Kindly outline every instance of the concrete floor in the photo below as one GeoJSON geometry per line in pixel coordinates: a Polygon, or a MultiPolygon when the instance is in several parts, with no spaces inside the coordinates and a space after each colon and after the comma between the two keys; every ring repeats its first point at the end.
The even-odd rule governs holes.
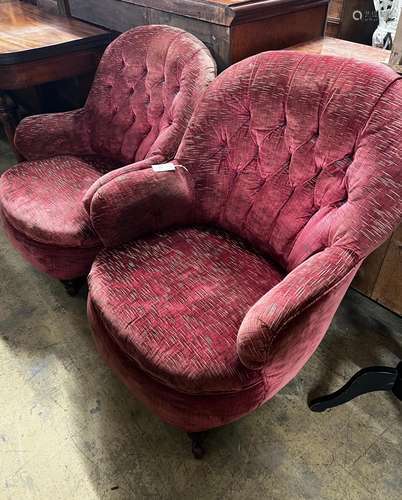
{"type": "MultiPolygon", "coordinates": [[[[400,318],[354,292],[349,292],[335,318],[330,330],[317,352],[294,381],[257,412],[226,428],[210,432],[206,441],[207,455],[203,461],[195,461],[192,457],[187,436],[161,422],[135,400],[104,364],[95,351],[86,318],[84,292],[78,298],[69,298],[59,283],[32,269],[13,249],[0,230],[0,500],[43,500],[214,499],[276,499],[281,500],[312,499],[402,499],[402,404],[388,394],[367,395],[347,405],[323,414],[314,414],[307,409],[306,401],[309,394],[318,394],[339,388],[357,369],[374,364],[395,365],[402,354],[402,322],[400,318]]],[[[0,143],[1,170],[13,163],[13,158],[5,143],[0,143]]]]}

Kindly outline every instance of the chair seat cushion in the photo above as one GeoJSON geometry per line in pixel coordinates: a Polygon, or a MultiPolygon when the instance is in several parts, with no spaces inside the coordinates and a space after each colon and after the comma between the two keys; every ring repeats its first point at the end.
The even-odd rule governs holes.
{"type": "Polygon", "coordinates": [[[23,162],[5,172],[0,179],[0,201],[3,214],[8,223],[21,233],[37,242],[66,247],[93,247],[101,245],[91,226],[88,215],[84,208],[82,200],[87,190],[98,178],[109,170],[118,166],[115,162],[98,157],[57,156],[47,159],[23,162]]]}
{"type": "Polygon", "coordinates": [[[91,304],[99,319],[123,352],[137,363],[148,375],[174,389],[191,394],[241,391],[257,384],[264,384],[262,372],[249,370],[241,364],[236,352],[236,340],[238,329],[245,314],[256,301],[283,278],[282,272],[270,261],[248,249],[239,241],[222,232],[192,228],[187,228],[152,236],[115,249],[101,251],[92,268],[89,280],[91,304]]]}

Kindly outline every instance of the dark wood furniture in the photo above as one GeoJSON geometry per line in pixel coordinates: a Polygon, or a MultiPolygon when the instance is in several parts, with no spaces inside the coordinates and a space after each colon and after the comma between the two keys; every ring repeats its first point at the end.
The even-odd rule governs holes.
{"type": "Polygon", "coordinates": [[[14,133],[18,118],[16,111],[16,106],[9,92],[49,82],[69,78],[94,72],[105,47],[112,38],[112,33],[71,18],[52,15],[28,3],[16,1],[0,2],[0,121],[12,145],[14,133]]]}
{"type": "Polygon", "coordinates": [[[210,49],[217,62],[219,71],[240,60],[259,52],[274,49],[281,49],[288,46],[322,36],[325,28],[329,0],[102,0],[69,0],[70,11],[72,16],[118,31],[124,31],[134,26],[149,24],[166,24],[179,27],[192,33],[204,42],[210,49]]]}

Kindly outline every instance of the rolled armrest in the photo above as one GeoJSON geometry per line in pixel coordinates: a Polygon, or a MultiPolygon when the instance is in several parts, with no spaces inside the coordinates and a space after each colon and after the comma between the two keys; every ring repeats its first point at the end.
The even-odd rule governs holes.
{"type": "Polygon", "coordinates": [[[65,154],[91,154],[92,150],[90,146],[89,133],[86,123],[85,109],[80,109],[73,111],[60,113],[37,115],[28,117],[22,120],[16,129],[15,140],[16,147],[23,157],[28,160],[32,160],[65,154]]]}
{"type": "Polygon", "coordinates": [[[237,351],[240,359],[245,366],[252,369],[259,369],[271,362],[276,343],[286,336],[291,344],[296,346],[300,338],[292,338],[292,329],[296,328],[299,335],[306,337],[311,329],[315,330],[313,334],[314,338],[322,338],[349,284],[360,264],[358,257],[352,252],[338,247],[333,246],[311,257],[297,267],[258,301],[247,313],[240,327],[237,338],[237,351]],[[331,293],[341,289],[341,293],[331,293]]]}
{"type": "Polygon", "coordinates": [[[162,162],[161,158],[154,156],[119,168],[118,168],[107,173],[102,176],[92,184],[85,194],[83,201],[86,210],[90,215],[90,209],[93,197],[98,190],[103,186],[117,178],[123,175],[140,170],[150,168],[154,164],[158,164],[162,162]]]}
{"type": "Polygon", "coordinates": [[[184,168],[177,167],[175,171],[163,172],[155,172],[150,168],[133,171],[120,175],[99,188],[92,198],[89,211],[92,224],[103,244],[107,247],[113,246],[130,241],[142,235],[162,230],[174,225],[181,225],[190,221],[193,201],[193,187],[190,175],[184,168]]]}

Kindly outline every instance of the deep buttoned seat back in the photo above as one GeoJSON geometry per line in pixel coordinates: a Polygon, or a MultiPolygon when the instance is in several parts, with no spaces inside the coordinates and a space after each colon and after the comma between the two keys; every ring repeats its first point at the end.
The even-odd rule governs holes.
{"type": "Polygon", "coordinates": [[[156,173],[147,168],[101,186],[91,203],[93,222],[106,246],[124,245],[100,252],[90,274],[89,314],[99,351],[132,391],[165,421],[189,431],[199,431],[230,422],[255,409],[288,383],[309,359],[323,337],[344,294],[364,258],[388,237],[402,218],[402,156],[400,142],[402,135],[402,79],[388,67],[350,60],[288,52],[275,52],[256,55],[226,70],[211,84],[191,121],[175,158],[175,172],[156,173]],[[132,195],[121,211],[109,218],[109,205],[123,189],[132,195]]]}
{"type": "Polygon", "coordinates": [[[134,29],[120,36],[108,47],[100,63],[91,91],[83,108],[72,112],[35,116],[24,119],[17,129],[15,141],[18,149],[27,161],[7,171],[0,180],[0,203],[6,229],[13,243],[35,267],[61,279],[71,279],[88,273],[94,257],[101,247],[101,243],[89,220],[91,196],[103,182],[105,174],[114,175],[119,168],[135,169],[144,164],[161,163],[174,157],[197,100],[215,76],[215,64],[207,48],[195,37],[179,29],[165,26],[146,26],[134,29]]]}

